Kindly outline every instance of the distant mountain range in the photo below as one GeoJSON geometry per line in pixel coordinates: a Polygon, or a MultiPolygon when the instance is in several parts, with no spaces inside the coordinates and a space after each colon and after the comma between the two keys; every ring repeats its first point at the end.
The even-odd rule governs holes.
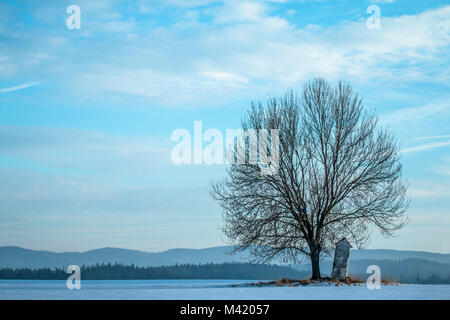
{"type": "Polygon", "coordinates": [[[161,252],[147,252],[116,248],[104,248],[91,250],[83,252],[67,252],[59,253],[47,251],[39,251],[10,246],[5,247],[0,247],[0,267],[11,267],[15,268],[20,267],[36,268],[43,267],[56,267],[67,266],[72,264],[79,265],[93,265],[99,263],[119,263],[128,265],[133,264],[139,266],[166,266],[170,265],[191,263],[202,264],[212,262],[216,263],[233,262],[246,262],[248,255],[247,253],[241,253],[234,255],[229,254],[231,247],[215,247],[203,249],[172,249],[161,252]]]}
{"type": "MultiPolygon", "coordinates": [[[[72,264],[81,265],[93,265],[99,263],[119,263],[127,265],[133,264],[139,266],[168,266],[178,264],[196,264],[234,262],[247,262],[249,256],[248,252],[242,252],[235,254],[230,254],[232,248],[227,246],[214,247],[202,249],[172,249],[161,252],[147,252],[116,248],[104,248],[86,251],[87,252],[67,252],[59,253],[47,251],[40,251],[11,246],[0,247],[0,268],[4,267],[19,268],[24,267],[29,268],[52,267],[66,267],[72,264]]],[[[380,249],[355,249],[351,251],[351,261],[362,260],[391,260],[418,259],[441,263],[450,264],[450,254],[443,254],[419,251],[411,251],[380,249]]],[[[302,266],[296,266],[297,269],[306,269],[310,267],[306,264],[302,266]]],[[[329,259],[323,262],[329,264],[329,259]]]]}

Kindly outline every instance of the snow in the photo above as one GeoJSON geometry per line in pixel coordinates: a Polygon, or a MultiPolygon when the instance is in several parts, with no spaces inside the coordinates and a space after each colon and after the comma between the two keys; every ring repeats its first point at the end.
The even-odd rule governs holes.
{"type": "Polygon", "coordinates": [[[0,300],[23,299],[138,299],[161,300],[171,299],[184,300],[240,300],[244,299],[253,300],[275,300],[279,299],[294,300],[313,300],[317,299],[330,300],[338,300],[355,299],[359,300],[376,299],[394,300],[399,299],[429,299],[450,300],[450,285],[411,285],[383,286],[378,290],[370,290],[365,285],[355,286],[323,286],[275,287],[249,287],[242,284],[256,281],[230,280],[109,280],[105,281],[89,280],[81,280],[81,290],[67,290],[65,281],[43,280],[0,280],[0,300]],[[241,284],[237,287],[232,287],[231,284],[241,284]]]}

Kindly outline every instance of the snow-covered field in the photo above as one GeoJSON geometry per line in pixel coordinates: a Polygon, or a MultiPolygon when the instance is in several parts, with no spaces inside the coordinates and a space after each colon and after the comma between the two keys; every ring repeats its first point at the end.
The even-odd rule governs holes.
{"type": "Polygon", "coordinates": [[[383,286],[378,290],[369,290],[365,285],[359,286],[341,286],[269,287],[231,287],[231,284],[240,284],[255,281],[231,280],[115,280],[101,281],[87,280],[81,281],[81,290],[67,290],[65,281],[29,280],[0,280],[0,300],[11,299],[148,299],[153,300],[176,299],[202,299],[206,300],[217,299],[229,300],[234,299],[238,300],[242,299],[273,300],[279,299],[300,300],[323,299],[327,300],[360,299],[441,299],[450,300],[450,285],[413,285],[383,286]]]}

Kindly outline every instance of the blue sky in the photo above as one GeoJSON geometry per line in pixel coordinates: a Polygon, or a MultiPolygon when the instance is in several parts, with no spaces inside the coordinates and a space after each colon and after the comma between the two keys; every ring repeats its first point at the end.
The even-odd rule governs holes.
{"type": "Polygon", "coordinates": [[[237,128],[251,101],[278,95],[289,89],[299,88],[302,82],[316,76],[350,81],[364,99],[366,107],[376,110],[381,124],[393,130],[401,143],[404,174],[410,183],[409,194],[412,200],[408,214],[411,221],[395,238],[385,240],[374,230],[370,247],[450,252],[450,4],[445,1],[237,1],[181,0],[127,1],[83,0],[61,1],[15,1],[0,1],[0,245],[17,245],[29,248],[59,251],[82,250],[110,246],[152,251],[178,247],[198,248],[225,244],[221,231],[221,209],[209,198],[209,182],[224,175],[224,167],[215,165],[174,166],[170,161],[171,133],[178,128],[193,130],[194,120],[202,120],[204,128],[237,128]],[[73,3],[81,8],[81,29],[68,30],[66,8],[73,3]],[[373,4],[380,7],[381,29],[368,30],[366,9],[373,4]]]}

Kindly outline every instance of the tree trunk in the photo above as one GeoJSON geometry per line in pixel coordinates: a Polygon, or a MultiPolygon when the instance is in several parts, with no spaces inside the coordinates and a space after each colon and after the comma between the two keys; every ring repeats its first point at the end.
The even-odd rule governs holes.
{"type": "Polygon", "coordinates": [[[311,256],[310,254],[312,269],[312,277],[310,277],[314,280],[316,280],[320,279],[321,275],[320,274],[320,266],[319,262],[320,262],[319,258],[320,250],[317,248],[312,248],[311,251],[311,256]]]}

